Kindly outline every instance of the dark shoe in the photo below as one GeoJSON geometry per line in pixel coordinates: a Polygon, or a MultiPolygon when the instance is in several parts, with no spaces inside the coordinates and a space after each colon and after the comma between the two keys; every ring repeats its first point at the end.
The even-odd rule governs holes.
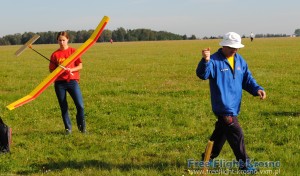
{"type": "Polygon", "coordinates": [[[81,133],[86,133],[86,129],[85,126],[79,125],[78,128],[81,133]]]}
{"type": "Polygon", "coordinates": [[[86,134],[87,133],[86,129],[79,130],[81,133],[86,134]]]}

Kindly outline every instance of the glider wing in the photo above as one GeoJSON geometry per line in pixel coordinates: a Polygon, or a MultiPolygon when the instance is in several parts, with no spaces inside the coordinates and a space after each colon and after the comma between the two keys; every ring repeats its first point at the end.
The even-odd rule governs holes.
{"type": "MultiPolygon", "coordinates": [[[[33,100],[39,96],[51,83],[53,83],[58,76],[65,71],[62,67],[57,67],[54,71],[43,80],[34,90],[24,97],[6,106],[9,110],[12,110],[29,102],[33,100]]],[[[67,67],[83,54],[97,41],[104,29],[109,20],[109,17],[105,16],[103,18],[88,40],[82,45],[70,56],[61,64],[62,66],[67,67]]]]}

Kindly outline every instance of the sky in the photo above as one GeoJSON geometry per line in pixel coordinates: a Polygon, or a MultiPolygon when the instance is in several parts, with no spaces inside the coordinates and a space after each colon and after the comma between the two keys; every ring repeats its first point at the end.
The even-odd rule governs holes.
{"type": "Polygon", "coordinates": [[[41,32],[71,30],[87,30],[94,29],[105,15],[111,18],[105,29],[115,30],[121,27],[125,28],[126,30],[144,28],[159,31],[165,31],[177,34],[190,36],[194,35],[199,38],[214,36],[221,36],[228,32],[236,32],[242,35],[249,36],[252,31],[255,34],[285,34],[290,35],[300,28],[300,0],[105,0],[5,0],[0,0],[1,7],[0,14],[0,37],[11,34],[30,32],[41,32]]]}

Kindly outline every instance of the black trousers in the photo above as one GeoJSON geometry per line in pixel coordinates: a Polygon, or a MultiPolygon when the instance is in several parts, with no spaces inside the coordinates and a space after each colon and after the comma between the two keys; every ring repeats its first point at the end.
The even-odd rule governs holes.
{"type": "Polygon", "coordinates": [[[237,117],[227,116],[223,117],[219,115],[218,120],[215,124],[215,128],[210,139],[212,141],[214,141],[214,143],[211,155],[211,159],[213,159],[217,157],[220,153],[224,144],[227,140],[229,144],[233,151],[237,161],[241,161],[246,162],[249,158],[247,154],[246,153],[244,142],[244,135],[242,129],[239,124],[238,121],[237,117]]]}

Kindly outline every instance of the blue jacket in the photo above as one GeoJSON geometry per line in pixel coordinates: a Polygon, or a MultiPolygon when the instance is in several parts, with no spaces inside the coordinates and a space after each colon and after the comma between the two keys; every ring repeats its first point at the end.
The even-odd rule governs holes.
{"type": "Polygon", "coordinates": [[[204,80],[209,79],[211,97],[212,109],[214,113],[218,116],[228,116],[226,115],[236,116],[239,114],[243,89],[255,96],[258,96],[257,92],[259,89],[264,90],[262,87],[257,84],[250,71],[246,62],[242,57],[242,56],[236,53],[234,59],[234,69],[233,71],[227,59],[223,54],[221,47],[217,52],[210,56],[210,60],[207,62],[203,59],[200,61],[196,70],[196,73],[199,78],[204,80]]]}

